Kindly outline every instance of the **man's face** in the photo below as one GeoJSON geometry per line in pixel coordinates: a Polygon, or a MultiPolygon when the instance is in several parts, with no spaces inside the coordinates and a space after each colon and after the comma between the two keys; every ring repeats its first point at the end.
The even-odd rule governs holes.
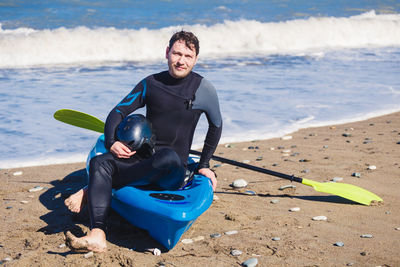
{"type": "Polygon", "coordinates": [[[168,60],[169,74],[175,78],[183,78],[187,76],[192,70],[197,61],[197,57],[195,49],[193,44],[191,48],[187,47],[185,41],[179,40],[175,42],[171,48],[167,47],[166,53],[166,57],[168,60]]]}

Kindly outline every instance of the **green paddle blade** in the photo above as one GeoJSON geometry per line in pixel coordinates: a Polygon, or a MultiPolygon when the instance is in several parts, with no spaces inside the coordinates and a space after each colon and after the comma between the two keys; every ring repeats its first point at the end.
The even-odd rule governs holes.
{"type": "Polygon", "coordinates": [[[317,191],[339,196],[353,201],[359,203],[366,205],[370,205],[372,201],[379,202],[384,201],[380,197],[371,192],[357,186],[349,184],[329,182],[323,183],[318,182],[302,178],[302,184],[304,184],[313,187],[317,191]]]}
{"type": "Polygon", "coordinates": [[[60,109],[54,113],[54,118],[62,122],[73,125],[79,127],[95,131],[100,133],[104,133],[104,126],[105,126],[104,122],[97,118],[88,114],[81,112],[73,110],[67,109],[60,109]]]}

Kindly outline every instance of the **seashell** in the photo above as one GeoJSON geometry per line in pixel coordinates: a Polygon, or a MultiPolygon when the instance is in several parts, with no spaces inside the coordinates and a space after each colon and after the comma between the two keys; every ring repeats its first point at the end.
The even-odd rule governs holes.
{"type": "Polygon", "coordinates": [[[225,232],[226,235],[231,235],[238,234],[238,231],[236,230],[233,230],[225,232]]]}
{"type": "Polygon", "coordinates": [[[280,190],[284,190],[290,188],[294,188],[295,190],[296,186],[294,185],[284,185],[286,186],[282,186],[278,189],[280,190]]]}
{"type": "Polygon", "coordinates": [[[191,239],[183,239],[181,242],[184,244],[189,244],[193,243],[193,240],[191,239]]]}
{"type": "Polygon", "coordinates": [[[300,208],[298,207],[292,207],[294,208],[290,208],[289,211],[291,212],[295,212],[300,211],[300,208]]]}
{"type": "Polygon", "coordinates": [[[312,218],[312,220],[317,221],[326,221],[327,219],[327,217],[325,216],[316,216],[312,218]]]}
{"type": "Polygon", "coordinates": [[[336,242],[335,244],[334,242],[334,246],[343,247],[344,245],[344,243],[342,242],[336,242]]]}

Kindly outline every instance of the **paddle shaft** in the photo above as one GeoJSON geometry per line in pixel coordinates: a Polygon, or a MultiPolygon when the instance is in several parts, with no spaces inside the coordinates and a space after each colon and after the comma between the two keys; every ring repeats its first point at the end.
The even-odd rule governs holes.
{"type": "MultiPolygon", "coordinates": [[[[217,161],[225,163],[239,167],[247,169],[266,174],[296,182],[302,183],[303,179],[292,175],[289,175],[282,173],[270,170],[255,166],[239,162],[221,157],[213,155],[212,158],[213,159],[217,161]]],[[[201,152],[193,150],[190,150],[190,154],[191,153],[195,155],[201,155],[201,152]]]]}

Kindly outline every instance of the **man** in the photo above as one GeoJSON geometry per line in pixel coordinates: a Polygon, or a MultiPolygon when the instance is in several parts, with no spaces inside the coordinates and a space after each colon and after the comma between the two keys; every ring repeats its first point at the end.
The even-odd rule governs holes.
{"type": "Polygon", "coordinates": [[[217,96],[214,87],[203,77],[192,71],[197,61],[199,52],[199,43],[197,37],[191,32],[180,31],[173,35],[166,50],[166,58],[168,62],[168,70],[160,73],[149,76],[140,82],[108,115],[105,126],[105,144],[110,152],[93,158],[90,163],[89,185],[75,193],[65,200],[66,206],[73,212],[80,212],[82,206],[87,201],[91,222],[91,230],[86,236],[78,238],[67,231],[66,238],[66,243],[72,249],[76,250],[102,252],[106,250],[105,222],[110,206],[112,188],[118,188],[130,184],[152,184],[164,189],[175,190],[181,187],[187,179],[186,163],[197,123],[202,113],[206,114],[209,126],[197,172],[211,179],[214,191],[217,185],[214,172],[209,169],[209,161],[216,148],[220,138],[222,129],[222,120],[217,96]],[[153,156],[143,159],[123,143],[117,140],[115,132],[120,122],[131,113],[144,106],[146,107],[146,118],[151,122],[156,138],[155,152],[153,156]]]}

